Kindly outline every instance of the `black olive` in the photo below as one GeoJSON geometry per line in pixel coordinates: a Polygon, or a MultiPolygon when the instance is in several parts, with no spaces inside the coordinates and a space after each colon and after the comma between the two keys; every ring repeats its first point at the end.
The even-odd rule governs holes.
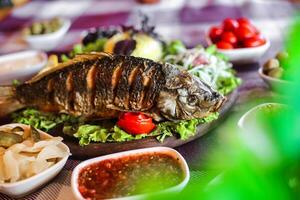
{"type": "Polygon", "coordinates": [[[125,55],[129,55],[133,52],[136,47],[136,41],[134,40],[123,40],[118,42],[117,42],[114,48],[114,53],[116,54],[125,55]]]}

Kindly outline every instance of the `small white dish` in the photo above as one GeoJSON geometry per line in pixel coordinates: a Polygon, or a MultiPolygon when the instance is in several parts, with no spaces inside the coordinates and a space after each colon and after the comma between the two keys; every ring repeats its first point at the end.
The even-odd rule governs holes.
{"type": "Polygon", "coordinates": [[[249,128],[254,128],[254,125],[257,124],[256,117],[256,113],[263,108],[269,105],[278,106],[285,106],[284,104],[276,103],[265,103],[258,105],[254,107],[248,111],[240,118],[238,122],[238,126],[242,129],[247,130],[249,130],[249,128]]]}
{"type": "Polygon", "coordinates": [[[262,67],[260,67],[258,71],[259,75],[264,81],[266,83],[272,88],[286,88],[290,87],[292,83],[289,81],[283,80],[276,78],[274,78],[265,74],[262,67]]]}
{"type": "Polygon", "coordinates": [[[244,145],[252,151],[257,157],[262,162],[266,164],[269,163],[278,163],[278,152],[274,148],[274,144],[272,138],[272,132],[268,129],[269,123],[266,127],[265,124],[259,116],[259,111],[268,106],[275,106],[281,108],[287,108],[288,106],[283,104],[277,103],[264,103],[254,107],[247,112],[240,118],[238,122],[238,126],[240,129],[240,136],[242,140],[244,145]]]}
{"type": "MultiPolygon", "coordinates": [[[[166,147],[153,147],[151,148],[146,148],[134,150],[127,151],[98,157],[91,159],[85,161],[79,164],[73,171],[71,181],[72,191],[74,195],[74,197],[78,200],[84,200],[84,198],[81,194],[78,189],[78,178],[79,174],[83,168],[92,164],[97,163],[104,160],[117,158],[126,157],[132,155],[138,155],[156,152],[158,153],[162,153],[170,155],[178,159],[178,161],[182,168],[184,174],[184,178],[182,182],[175,186],[166,189],[156,193],[154,194],[159,194],[169,192],[180,192],[187,184],[189,180],[190,176],[189,169],[187,164],[185,160],[176,150],[166,147]]],[[[147,194],[140,194],[142,195],[137,195],[118,198],[112,198],[115,200],[130,200],[145,199],[146,196],[147,198],[147,194]]]]}
{"type": "MultiPolygon", "coordinates": [[[[31,193],[43,185],[48,182],[53,178],[61,171],[65,164],[69,156],[70,155],[67,155],[55,164],[42,172],[26,179],[12,183],[0,183],[0,193],[2,193],[15,198],[19,198],[29,194],[31,193]]],[[[27,127],[27,125],[15,123],[13,124],[9,124],[1,126],[0,127],[0,128],[7,127],[14,127],[16,126],[27,127]]],[[[39,130],[40,133],[42,138],[51,138],[54,137],[44,132],[39,130]]],[[[67,152],[70,152],[68,146],[60,142],[59,147],[63,149],[67,152]]]]}
{"type": "Polygon", "coordinates": [[[63,37],[67,32],[70,27],[71,23],[71,21],[69,20],[63,19],[63,25],[56,31],[52,33],[43,34],[39,35],[32,35],[26,36],[24,37],[25,41],[29,44],[31,48],[39,50],[49,51],[55,48],[63,38],[63,37]]]}
{"type": "Polygon", "coordinates": [[[11,85],[13,80],[18,79],[16,80],[22,81],[22,82],[27,80],[37,73],[44,67],[46,66],[47,62],[47,56],[44,52],[32,50],[28,50],[30,51],[24,51],[0,56],[0,85],[11,85]]]}
{"type": "MultiPolygon", "coordinates": [[[[235,64],[246,64],[251,63],[258,62],[260,58],[264,55],[269,48],[270,47],[270,43],[269,39],[266,38],[266,43],[263,45],[256,47],[246,48],[226,49],[219,49],[218,47],[218,52],[222,53],[223,54],[229,58],[229,61],[235,64]]],[[[209,38],[208,36],[207,38],[207,42],[209,45],[213,44],[209,38]]]]}

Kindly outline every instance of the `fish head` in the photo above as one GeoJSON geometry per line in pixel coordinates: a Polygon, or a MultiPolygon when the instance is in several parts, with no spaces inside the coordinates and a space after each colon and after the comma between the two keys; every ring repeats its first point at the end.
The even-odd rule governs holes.
{"type": "Polygon", "coordinates": [[[172,79],[166,81],[166,85],[165,89],[159,93],[158,103],[157,103],[160,113],[166,118],[173,121],[180,120],[188,120],[196,118],[202,118],[208,116],[210,113],[217,112],[225,100],[225,97],[211,87],[207,84],[200,80],[199,78],[192,75],[187,72],[182,71],[176,75],[172,77],[172,79]]]}

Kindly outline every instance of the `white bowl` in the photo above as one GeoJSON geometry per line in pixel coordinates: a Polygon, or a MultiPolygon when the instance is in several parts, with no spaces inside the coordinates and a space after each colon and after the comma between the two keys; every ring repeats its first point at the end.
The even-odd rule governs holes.
{"type": "Polygon", "coordinates": [[[33,35],[25,36],[24,38],[27,43],[31,46],[31,48],[39,50],[49,51],[55,48],[63,38],[63,37],[67,32],[71,24],[70,20],[63,19],[63,25],[56,31],[52,33],[43,34],[37,35],[33,35]]]}
{"type": "Polygon", "coordinates": [[[242,140],[245,147],[250,149],[252,153],[256,155],[257,159],[260,159],[265,165],[274,166],[275,163],[278,163],[278,151],[273,148],[277,145],[274,144],[272,139],[273,135],[269,128],[265,126],[258,114],[261,109],[269,105],[278,106],[287,108],[287,105],[276,103],[264,103],[254,107],[247,112],[242,116],[238,122],[238,126],[240,129],[239,135],[242,140]]]}
{"type": "Polygon", "coordinates": [[[29,51],[24,51],[0,56],[0,85],[8,85],[12,84],[12,81],[16,79],[21,81],[25,81],[32,77],[35,74],[41,70],[47,63],[47,56],[44,52],[31,50],[29,51]],[[33,62],[33,58],[37,58],[38,59],[34,64],[33,62]]]}
{"type": "MultiPolygon", "coordinates": [[[[147,148],[127,151],[98,157],[91,159],[85,161],[79,164],[73,171],[71,180],[71,184],[73,193],[77,200],[84,200],[84,198],[78,190],[78,176],[82,169],[94,163],[109,159],[125,157],[131,155],[136,155],[155,152],[167,154],[172,156],[178,158],[178,161],[182,168],[185,177],[183,181],[177,185],[166,189],[156,193],[154,194],[158,194],[168,192],[179,192],[185,187],[189,180],[190,175],[188,166],[185,160],[176,150],[166,147],[155,147],[151,148],[147,148]]],[[[118,198],[114,198],[114,200],[123,200],[144,199],[146,196],[146,194],[140,194],[142,195],[137,195],[118,198]]]]}
{"type": "MultiPolygon", "coordinates": [[[[40,173],[26,179],[12,183],[0,183],[0,193],[2,193],[15,198],[19,198],[31,193],[38,188],[48,182],[53,178],[61,171],[65,164],[69,156],[70,155],[67,155],[58,162],[49,168],[45,170],[40,173]]],[[[16,127],[14,126],[28,127],[27,125],[15,123],[13,124],[9,124],[1,126],[0,127],[0,128],[7,127],[16,127]]],[[[54,137],[44,132],[39,130],[40,133],[42,138],[51,138],[54,137]]],[[[61,143],[60,142],[59,147],[63,149],[67,152],[70,152],[69,148],[65,144],[61,143]]]]}
{"type": "Polygon", "coordinates": [[[238,124],[239,127],[245,130],[249,130],[249,128],[254,128],[254,124],[255,125],[258,123],[255,115],[258,111],[264,107],[268,106],[269,105],[281,106],[285,106],[284,104],[274,103],[264,103],[259,105],[258,105],[254,107],[248,111],[239,119],[238,124]]]}
{"type": "MultiPolygon", "coordinates": [[[[223,54],[228,57],[230,62],[237,64],[246,64],[251,63],[258,62],[260,58],[264,55],[269,48],[270,46],[270,42],[266,37],[266,43],[263,45],[256,47],[246,48],[226,49],[219,49],[218,47],[218,52],[222,53],[223,54]]],[[[209,45],[213,44],[210,39],[211,38],[207,37],[207,42],[209,45]]]]}
{"type": "Polygon", "coordinates": [[[284,80],[276,78],[274,78],[265,74],[264,75],[263,69],[261,66],[258,71],[259,75],[264,81],[266,83],[272,88],[288,88],[290,87],[292,83],[289,81],[284,80]]]}

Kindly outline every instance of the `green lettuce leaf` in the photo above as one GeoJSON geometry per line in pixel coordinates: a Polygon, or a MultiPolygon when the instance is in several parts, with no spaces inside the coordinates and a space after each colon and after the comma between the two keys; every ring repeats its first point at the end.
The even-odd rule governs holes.
{"type": "Polygon", "coordinates": [[[84,124],[86,125],[80,125],[77,131],[73,136],[79,139],[79,144],[82,146],[87,145],[91,142],[106,142],[106,141],[109,136],[108,130],[97,125],[84,124]]]}
{"type": "Polygon", "coordinates": [[[229,93],[239,86],[241,83],[241,79],[236,77],[233,75],[230,77],[219,77],[216,83],[217,83],[217,89],[221,94],[225,95],[229,93]]]}
{"type": "Polygon", "coordinates": [[[82,44],[76,44],[74,45],[72,50],[66,55],[67,54],[62,54],[61,57],[62,62],[66,62],[67,61],[74,57],[75,57],[75,55],[83,53],[87,53],[95,51],[95,52],[99,52],[103,51],[105,43],[106,43],[108,39],[106,38],[101,38],[99,39],[98,39],[94,42],[90,43],[85,46],[82,44]]]}
{"type": "Polygon", "coordinates": [[[114,130],[112,131],[114,131],[112,135],[112,139],[115,141],[120,142],[132,140],[134,139],[134,136],[127,133],[121,129],[117,126],[114,126],[114,130]]]}
{"type": "Polygon", "coordinates": [[[27,125],[31,125],[38,129],[45,130],[43,131],[48,131],[52,129],[60,124],[70,124],[79,123],[79,119],[80,118],[65,114],[55,114],[42,112],[35,109],[29,108],[26,109],[18,112],[12,113],[11,117],[13,120],[13,122],[27,124],[27,125]]]}
{"type": "Polygon", "coordinates": [[[180,138],[180,139],[185,140],[195,135],[197,126],[199,123],[200,122],[196,119],[192,119],[194,120],[184,121],[183,121],[177,124],[176,127],[176,132],[179,134],[180,138]]]}
{"type": "Polygon", "coordinates": [[[114,124],[110,127],[104,127],[98,124],[86,124],[79,118],[74,117],[70,115],[64,114],[56,114],[46,113],[33,109],[30,108],[11,114],[14,122],[22,123],[34,126],[34,127],[45,131],[49,131],[59,125],[63,125],[63,132],[67,135],[74,137],[78,139],[81,146],[89,145],[92,142],[99,142],[103,143],[110,142],[122,142],[136,140],[148,137],[155,137],[159,142],[163,142],[166,137],[175,136],[183,140],[185,140],[195,135],[197,130],[197,126],[202,123],[208,123],[218,118],[218,113],[211,113],[208,117],[201,119],[184,120],[177,122],[171,122],[169,121],[158,123],[155,130],[148,134],[133,135],[126,132],[114,124]]]}
{"type": "Polygon", "coordinates": [[[181,52],[186,50],[186,48],[182,41],[178,40],[173,40],[175,41],[172,41],[164,46],[164,56],[171,55],[175,55],[181,52]]]}

